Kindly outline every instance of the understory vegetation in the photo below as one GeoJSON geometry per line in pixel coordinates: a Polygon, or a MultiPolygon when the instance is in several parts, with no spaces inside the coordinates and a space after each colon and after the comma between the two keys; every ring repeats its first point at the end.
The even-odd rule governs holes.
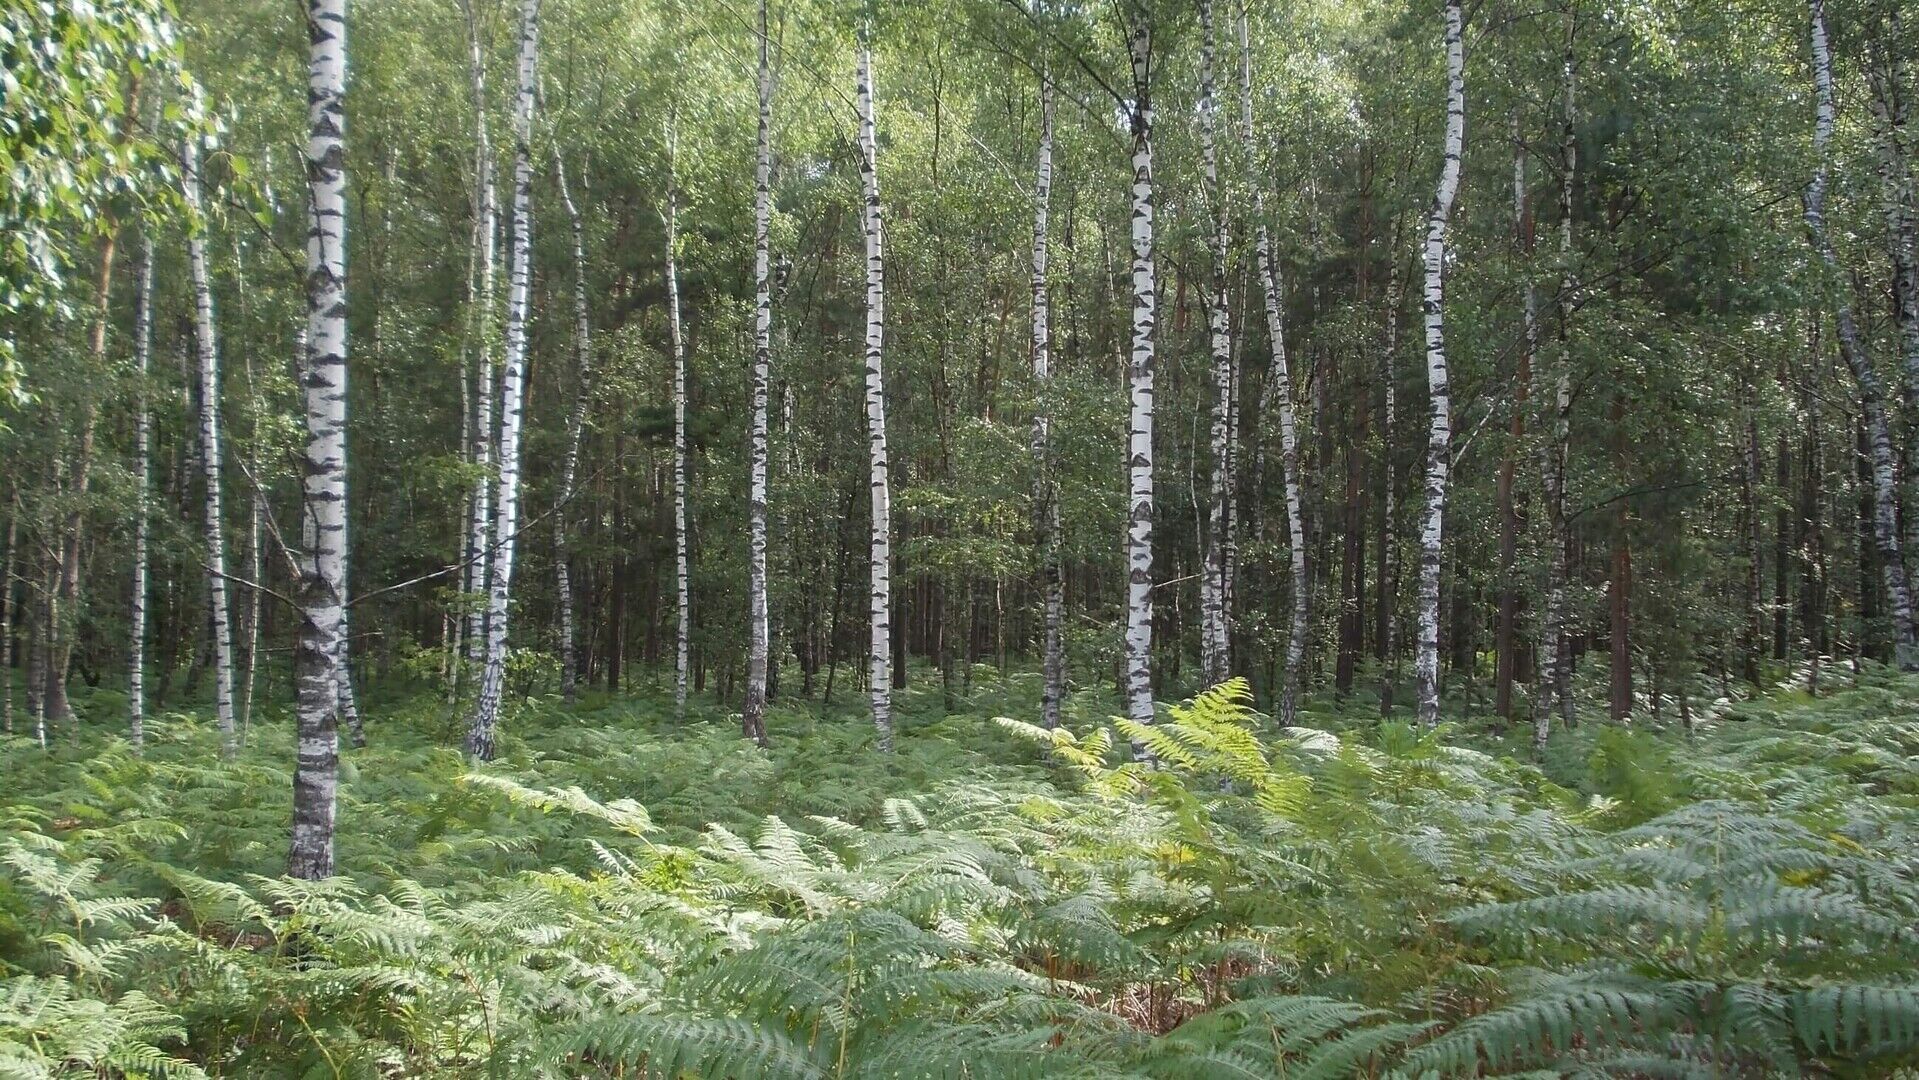
{"type": "Polygon", "coordinates": [[[1919,680],[1872,668],[1818,700],[1793,689],[1702,710],[1693,734],[1584,723],[1530,761],[1525,733],[1480,720],[1431,731],[1310,700],[1292,730],[1251,711],[1237,681],[1174,708],[1152,729],[1106,719],[1108,700],[1080,694],[1057,735],[1032,725],[1038,676],[979,671],[960,714],[947,714],[933,679],[902,695],[898,753],[874,756],[858,702],[840,711],[776,699],[770,750],[741,742],[734,717],[713,710],[673,722],[670,697],[523,702],[493,763],[472,765],[448,744],[463,718],[434,694],[369,698],[373,743],[342,763],[339,878],[307,883],[283,877],[291,719],[265,715],[235,760],[221,761],[211,720],[179,712],[150,719],[144,758],[89,715],[115,716],[117,694],[76,700],[81,721],[44,752],[29,738],[0,740],[0,1075],[836,1077],[1129,1076],[1167,1077],[1896,1075],[1919,1062],[1919,680]],[[1158,758],[1157,769],[1132,759],[1130,739],[1158,758]]]}

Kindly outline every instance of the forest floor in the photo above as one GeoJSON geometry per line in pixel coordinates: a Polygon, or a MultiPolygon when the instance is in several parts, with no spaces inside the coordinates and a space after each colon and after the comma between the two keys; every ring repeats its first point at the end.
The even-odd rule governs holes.
{"type": "Polygon", "coordinates": [[[787,697],[769,711],[770,750],[743,745],[731,714],[704,706],[675,722],[669,695],[525,700],[507,714],[498,762],[471,767],[457,750],[463,718],[436,694],[375,686],[363,703],[371,746],[343,755],[337,880],[315,886],[281,879],[290,814],[291,723],[267,708],[229,763],[204,713],[161,711],[138,758],[117,735],[125,699],[106,690],[79,697],[80,725],[55,730],[52,748],[0,737],[0,1075],[931,1077],[935,1076],[1770,1075],[1888,1075],[1919,1063],[1919,679],[1834,671],[1818,700],[1795,688],[1701,710],[1695,733],[1583,723],[1530,762],[1525,734],[1481,719],[1423,734],[1364,703],[1312,702],[1300,728],[1281,733],[1230,693],[1204,694],[1151,733],[1109,728],[1103,698],[1077,696],[1057,744],[1017,720],[1036,716],[1037,677],[979,669],[950,714],[936,677],[901,693],[899,752],[878,756],[857,694],[828,709],[787,697]],[[1161,768],[1126,762],[1127,737],[1149,737],[1161,768]]]}

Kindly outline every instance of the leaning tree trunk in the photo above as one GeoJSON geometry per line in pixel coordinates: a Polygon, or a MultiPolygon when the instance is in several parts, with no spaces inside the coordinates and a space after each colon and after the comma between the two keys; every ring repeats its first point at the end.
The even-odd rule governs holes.
{"type": "MultiPolygon", "coordinates": [[[[152,423],[147,386],[151,352],[152,324],[153,252],[150,238],[143,238],[138,275],[135,313],[134,352],[137,401],[135,423],[135,510],[129,619],[129,664],[128,668],[129,738],[136,753],[143,747],[145,710],[144,676],[147,621],[148,553],[151,531],[150,510],[151,436],[152,423]]],[[[0,654],[0,677],[10,672],[9,658],[0,654]]],[[[10,521],[7,566],[12,571],[12,525],[10,521]]],[[[0,637],[8,636],[0,627],[0,637]]]]}
{"type": "Polygon", "coordinates": [[[1451,406],[1444,320],[1444,272],[1450,219],[1459,184],[1465,121],[1462,0],[1446,0],[1447,107],[1442,171],[1429,217],[1424,253],[1424,301],[1427,372],[1431,412],[1425,476],[1425,503],[1420,537],[1419,630],[1416,659],[1418,720],[1427,727],[1439,722],[1439,600],[1444,518],[1451,454],[1451,406]]]}
{"type": "Polygon", "coordinates": [[[1300,474],[1300,448],[1282,316],[1282,288],[1269,227],[1264,218],[1263,189],[1255,167],[1250,31],[1243,2],[1238,17],[1241,135],[1257,227],[1255,235],[1255,260],[1263,294],[1270,352],[1269,367],[1259,406],[1261,418],[1276,413],[1280,426],[1282,484],[1284,489],[1289,536],[1292,589],[1292,614],[1279,707],[1280,724],[1291,727],[1296,720],[1301,676],[1310,628],[1310,586],[1300,474]]]}
{"type": "Polygon", "coordinates": [[[555,165],[560,194],[571,225],[576,282],[575,311],[576,396],[568,417],[555,534],[555,564],[560,615],[560,652],[562,696],[566,705],[572,706],[576,701],[577,663],[575,644],[575,606],[570,567],[571,553],[568,533],[569,505],[573,498],[592,373],[588,291],[583,220],[567,185],[563,161],[556,152],[555,165]]]}
{"type": "Polygon", "coordinates": [[[200,161],[197,143],[189,138],[183,156],[186,197],[195,222],[188,232],[189,269],[195,298],[195,330],[200,398],[199,448],[206,490],[203,511],[205,545],[205,572],[211,612],[215,682],[216,720],[223,739],[223,752],[230,756],[237,751],[234,694],[234,664],[225,560],[224,525],[221,503],[220,388],[217,346],[215,341],[213,299],[205,252],[200,161]]]}
{"type": "Polygon", "coordinates": [[[530,290],[532,130],[537,85],[539,0],[523,0],[519,63],[519,87],[514,126],[515,150],[511,256],[507,307],[498,463],[499,476],[493,532],[486,633],[486,651],[479,695],[471,719],[467,743],[468,754],[481,760],[491,760],[495,749],[495,735],[504,689],[511,582],[516,544],[522,416],[526,381],[528,303],[530,290]]]}
{"type": "Polygon", "coordinates": [[[764,716],[766,706],[769,639],[767,552],[768,399],[770,386],[772,305],[770,271],[772,73],[770,65],[766,0],[760,0],[758,24],[758,114],[755,207],[755,336],[749,438],[748,641],[747,682],[742,711],[742,736],[767,746],[764,716]]]}
{"type": "Polygon", "coordinates": [[[1547,436],[1540,446],[1541,488],[1548,552],[1544,602],[1539,634],[1536,690],[1532,706],[1534,753],[1539,754],[1549,737],[1555,701],[1563,724],[1572,724],[1571,657],[1566,646],[1566,593],[1569,570],[1567,524],[1565,518],[1567,467],[1573,361],[1569,325],[1574,306],[1574,193],[1578,175],[1576,130],[1575,27],[1573,12],[1567,11],[1562,62],[1560,176],[1558,192],[1560,282],[1555,297],[1554,393],[1547,436]]]}
{"type": "MultiPolygon", "coordinates": [[[[1919,670],[1919,642],[1915,641],[1911,596],[1897,528],[1897,499],[1894,455],[1881,382],[1856,325],[1850,302],[1841,295],[1835,313],[1841,353],[1857,384],[1869,451],[1873,504],[1873,536],[1889,601],[1895,644],[1895,661],[1901,670],[1919,670]]],[[[1810,0],[1813,70],[1818,101],[1813,150],[1819,163],[1804,199],[1804,216],[1813,247],[1833,279],[1843,280],[1827,230],[1824,208],[1829,181],[1828,149],[1835,120],[1831,55],[1823,0],[1810,0]]]]}
{"type": "Polygon", "coordinates": [[[1032,271],[1032,366],[1036,396],[1030,447],[1034,460],[1034,527],[1040,561],[1043,612],[1041,721],[1048,729],[1060,726],[1064,683],[1063,627],[1064,612],[1064,582],[1061,558],[1061,520],[1058,489],[1050,444],[1053,400],[1048,259],[1049,210],[1053,176],[1054,90],[1049,73],[1042,73],[1040,89],[1040,136],[1036,168],[1032,271]]]}
{"type": "Polygon", "coordinates": [[[1142,14],[1130,29],[1129,52],[1134,94],[1129,120],[1132,148],[1131,270],[1133,294],[1130,357],[1126,377],[1130,407],[1127,455],[1129,506],[1126,551],[1128,572],[1123,685],[1127,718],[1146,725],[1155,719],[1152,687],[1154,478],[1153,455],[1155,344],[1157,309],[1151,128],[1151,27],[1142,14]]]}
{"type": "Polygon", "coordinates": [[[882,752],[891,752],[893,744],[891,646],[891,500],[886,427],[886,404],[882,365],[885,313],[883,262],[883,219],[877,175],[877,150],[870,41],[863,32],[858,56],[857,91],[860,122],[861,170],[864,193],[864,225],[866,274],[865,394],[868,424],[871,504],[870,565],[870,690],[872,714],[882,752]]]}
{"type": "Polygon", "coordinates": [[[1870,64],[1872,91],[1869,97],[1875,121],[1875,137],[1882,187],[1882,207],[1892,268],[1892,290],[1899,345],[1901,382],[1908,427],[1902,463],[1907,504],[1903,542],[1905,553],[1910,556],[1919,545],[1919,219],[1915,218],[1914,185],[1906,142],[1907,109],[1903,65],[1898,50],[1904,30],[1896,8],[1888,5],[1887,49],[1882,65],[1870,64]]]}
{"type": "Polygon", "coordinates": [[[470,91],[475,117],[473,269],[477,269],[477,287],[469,273],[468,336],[476,354],[470,454],[475,476],[469,499],[463,590],[467,606],[464,616],[465,660],[474,668],[483,660],[487,612],[481,598],[487,591],[487,576],[490,558],[493,469],[495,367],[493,360],[493,335],[496,288],[496,240],[498,213],[493,157],[487,114],[485,71],[477,13],[469,0],[463,3],[468,23],[470,91]]]}
{"type": "Polygon", "coordinates": [[[309,77],[309,136],[305,155],[311,207],[307,253],[307,352],[303,382],[308,440],[304,459],[299,634],[295,657],[297,750],[288,876],[316,880],[333,875],[343,631],[345,626],[347,355],[345,128],[346,0],[308,0],[310,48],[309,77]]]}
{"type": "Polygon", "coordinates": [[[1215,35],[1212,0],[1199,0],[1199,14],[1202,27],[1201,78],[1199,117],[1206,193],[1212,228],[1209,239],[1212,259],[1208,315],[1208,331],[1213,389],[1210,422],[1211,468],[1206,519],[1207,531],[1201,578],[1201,663],[1203,680],[1210,686],[1225,681],[1230,669],[1230,613],[1226,550],[1231,526],[1229,504],[1233,489],[1229,449],[1233,380],[1227,273],[1228,238],[1225,199],[1220,183],[1216,131],[1218,104],[1215,92],[1215,35]]]}
{"type": "Polygon", "coordinates": [[[672,174],[676,135],[669,134],[669,178],[664,219],[666,244],[665,280],[668,303],[669,334],[673,363],[674,454],[673,463],[677,616],[675,663],[675,718],[682,721],[685,715],[690,654],[690,589],[687,499],[686,364],[677,269],[677,188],[672,174]]]}

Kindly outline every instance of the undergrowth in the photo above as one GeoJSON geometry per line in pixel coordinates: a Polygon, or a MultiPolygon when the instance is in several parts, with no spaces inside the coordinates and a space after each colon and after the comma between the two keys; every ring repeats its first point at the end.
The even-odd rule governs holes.
{"type": "Polygon", "coordinates": [[[1546,762],[1525,760],[1523,734],[1410,727],[1326,709],[1280,732],[1231,683],[1172,709],[1150,730],[1104,719],[1092,698],[1076,701],[1062,732],[1030,726],[1033,679],[980,674],[966,714],[942,715],[935,692],[907,695],[898,754],[880,758],[856,712],[787,702],[772,711],[772,751],[743,746],[729,717],[698,713],[682,725],[658,699],[591,700],[572,712],[535,699],[511,716],[499,762],[472,768],[448,745],[457,719],[437,697],[398,698],[372,710],[371,747],[346,756],[336,880],[316,885],[279,878],[288,824],[288,725],[268,717],[237,761],[221,763],[208,724],[186,713],[150,719],[144,758],[107,733],[106,708],[47,752],[22,738],[0,740],[0,1077],[162,1076],[1169,1077],[1892,1075],[1919,1063],[1919,682],[1877,673],[1818,701],[1788,692],[1728,707],[1692,738],[1589,724],[1558,737],[1546,762]],[[1142,741],[1157,765],[1129,760],[1128,741],[1142,741]]]}

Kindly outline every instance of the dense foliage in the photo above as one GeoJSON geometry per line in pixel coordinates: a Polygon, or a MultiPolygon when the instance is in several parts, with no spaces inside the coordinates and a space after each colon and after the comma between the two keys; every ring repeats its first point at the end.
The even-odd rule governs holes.
{"type": "MultiPolygon", "coordinates": [[[[10,1075],[472,1075],[829,1076],[1882,1075],[1919,1064],[1919,865],[1919,684],[1875,673],[1818,702],[1791,691],[1716,708],[1695,736],[1587,725],[1534,766],[1499,726],[1425,734],[1307,707],[1307,726],[1273,736],[1235,683],[1194,700],[1149,733],[1111,729],[1077,699],[1059,736],[994,714],[1031,714],[1034,679],[983,672],[955,715],[927,691],[904,696],[899,752],[879,762],[858,716],[789,705],[772,710],[773,750],[741,744],[726,717],[705,712],[675,727],[668,703],[596,700],[575,714],[535,697],[494,764],[472,770],[445,743],[457,721],[431,696],[383,703],[376,745],[355,758],[343,789],[342,878],[311,885],[278,878],[286,825],[283,721],[262,722],[242,759],[222,764],[203,716],[161,717],[145,759],[98,735],[43,756],[27,739],[0,744],[8,791],[0,816],[0,1067],[10,1075]],[[1149,772],[1112,748],[1143,734],[1167,765],[1149,772]]],[[[80,705],[111,714],[112,694],[80,705]]]]}

